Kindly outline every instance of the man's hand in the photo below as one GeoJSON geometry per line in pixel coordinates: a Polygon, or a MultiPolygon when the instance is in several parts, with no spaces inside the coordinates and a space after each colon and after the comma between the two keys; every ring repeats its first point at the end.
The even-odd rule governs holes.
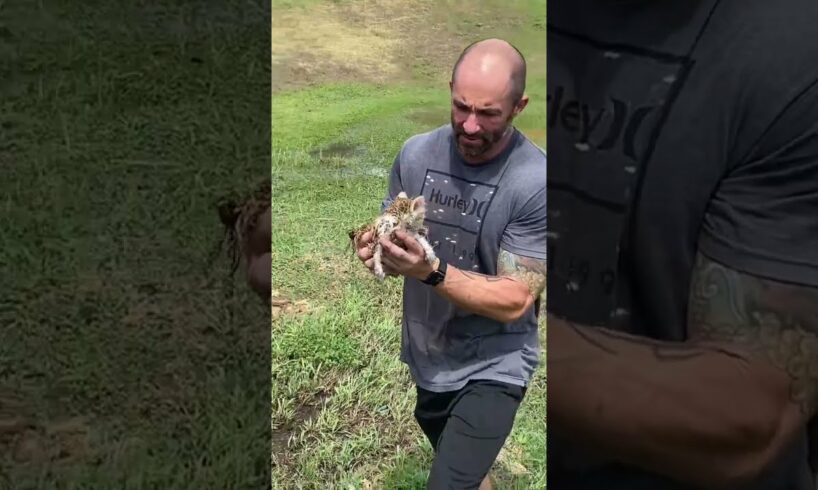
{"type": "Polygon", "coordinates": [[[251,231],[247,236],[243,248],[246,280],[251,288],[263,299],[270,299],[272,293],[271,286],[271,212],[269,207],[258,218],[251,231]]]}
{"type": "MultiPolygon", "coordinates": [[[[374,263],[373,252],[370,247],[373,240],[373,232],[365,232],[354,245],[356,248],[356,253],[358,257],[370,271],[374,273],[374,263]]],[[[398,274],[385,263],[382,264],[387,276],[394,277],[398,274]]]]}
{"type": "Polygon", "coordinates": [[[395,273],[420,280],[424,280],[434,271],[434,267],[426,261],[425,252],[419,243],[413,237],[401,230],[397,230],[394,235],[403,246],[402,247],[391,241],[386,237],[381,237],[381,244],[383,248],[382,262],[386,270],[394,271],[395,273]]]}

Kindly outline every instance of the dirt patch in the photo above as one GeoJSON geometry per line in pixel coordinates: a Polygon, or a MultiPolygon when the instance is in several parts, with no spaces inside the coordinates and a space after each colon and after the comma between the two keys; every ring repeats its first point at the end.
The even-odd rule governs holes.
{"type": "Polygon", "coordinates": [[[306,424],[316,416],[323,407],[326,401],[334,391],[334,386],[331,386],[322,388],[311,396],[306,400],[299,404],[292,419],[287,423],[277,428],[272,430],[272,448],[273,458],[278,460],[281,465],[286,466],[290,461],[288,455],[292,453],[288,448],[291,437],[294,436],[300,427],[306,424]]]}
{"type": "Polygon", "coordinates": [[[273,92],[286,89],[295,89],[319,84],[329,80],[344,81],[368,81],[367,74],[354,65],[346,63],[307,52],[302,52],[297,54],[287,55],[273,60],[271,81],[273,92]]]}
{"type": "Polygon", "coordinates": [[[348,23],[344,9],[336,5],[317,5],[306,9],[280,9],[274,12],[272,26],[272,65],[279,74],[273,81],[273,90],[300,85],[307,85],[327,79],[384,82],[400,70],[398,65],[390,61],[392,52],[399,41],[386,30],[375,26],[362,29],[348,23]]]}
{"type": "Polygon", "coordinates": [[[31,419],[29,412],[20,396],[10,390],[3,389],[0,393],[0,452],[5,453],[12,451],[17,444],[20,438],[34,425],[31,419]]]}
{"type": "Polygon", "coordinates": [[[421,79],[446,80],[454,61],[467,42],[473,41],[448,20],[446,10],[438,7],[437,2],[429,0],[367,0],[363,2],[347,2],[298,8],[277,9],[273,12],[272,43],[273,92],[323,83],[344,81],[380,83],[421,79]]]}
{"type": "Polygon", "coordinates": [[[90,442],[90,428],[85,417],[69,417],[43,423],[36,419],[22,397],[5,389],[0,395],[0,452],[10,455],[17,464],[69,464],[90,459],[93,453],[90,442]]]}
{"type": "Polygon", "coordinates": [[[304,314],[310,311],[310,307],[307,300],[294,300],[284,297],[279,291],[273,290],[272,295],[272,304],[271,309],[272,320],[275,321],[283,315],[304,314]]]}
{"type": "Polygon", "coordinates": [[[495,464],[495,470],[499,473],[507,473],[515,477],[523,476],[529,473],[529,470],[524,466],[516,461],[515,460],[521,458],[521,451],[517,448],[503,447],[498,455],[495,464]]]}

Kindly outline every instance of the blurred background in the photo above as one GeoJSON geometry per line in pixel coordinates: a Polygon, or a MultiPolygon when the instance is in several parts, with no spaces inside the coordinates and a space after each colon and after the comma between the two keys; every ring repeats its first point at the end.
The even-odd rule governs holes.
{"type": "Polygon", "coordinates": [[[0,1],[0,376],[0,488],[167,489],[263,488],[269,475],[269,310],[237,275],[230,276],[230,260],[218,247],[224,232],[215,206],[224,195],[249,193],[267,174],[269,143],[269,3],[258,1],[201,2],[190,0],[123,1],[0,1]]]}

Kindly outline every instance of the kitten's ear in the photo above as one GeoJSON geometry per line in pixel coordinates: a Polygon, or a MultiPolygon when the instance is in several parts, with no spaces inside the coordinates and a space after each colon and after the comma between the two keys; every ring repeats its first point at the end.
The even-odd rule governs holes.
{"type": "Polygon", "coordinates": [[[419,196],[412,200],[411,211],[416,214],[421,214],[425,213],[425,200],[423,196],[419,196]]]}
{"type": "Polygon", "coordinates": [[[397,198],[401,198],[405,199],[408,198],[406,192],[402,191],[397,195],[397,198]]]}

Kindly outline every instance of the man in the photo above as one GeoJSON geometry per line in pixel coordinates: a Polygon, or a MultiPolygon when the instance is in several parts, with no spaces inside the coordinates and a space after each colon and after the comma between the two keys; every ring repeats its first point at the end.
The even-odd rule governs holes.
{"type": "MultiPolygon", "coordinates": [[[[490,489],[488,472],[510,432],[517,410],[538,360],[537,314],[545,281],[546,215],[546,160],[543,151],[526,139],[511,123],[529,103],[525,91],[525,61],[521,54],[505,40],[489,39],[468,46],[455,64],[451,80],[451,124],[408,139],[394,161],[384,207],[401,192],[425,198],[430,241],[434,244],[438,259],[434,265],[426,264],[420,244],[400,231],[395,242],[382,238],[384,270],[404,278],[401,360],[407,364],[418,389],[415,417],[436,452],[428,482],[430,489],[490,489]]],[[[372,269],[371,234],[365,234],[357,245],[359,258],[372,269]]]]}
{"type": "Polygon", "coordinates": [[[640,2],[580,0],[551,2],[548,28],[549,204],[548,478],[555,489],[816,489],[807,432],[818,403],[818,46],[814,40],[818,3],[802,0],[776,2],[723,0],[640,2]]]}

